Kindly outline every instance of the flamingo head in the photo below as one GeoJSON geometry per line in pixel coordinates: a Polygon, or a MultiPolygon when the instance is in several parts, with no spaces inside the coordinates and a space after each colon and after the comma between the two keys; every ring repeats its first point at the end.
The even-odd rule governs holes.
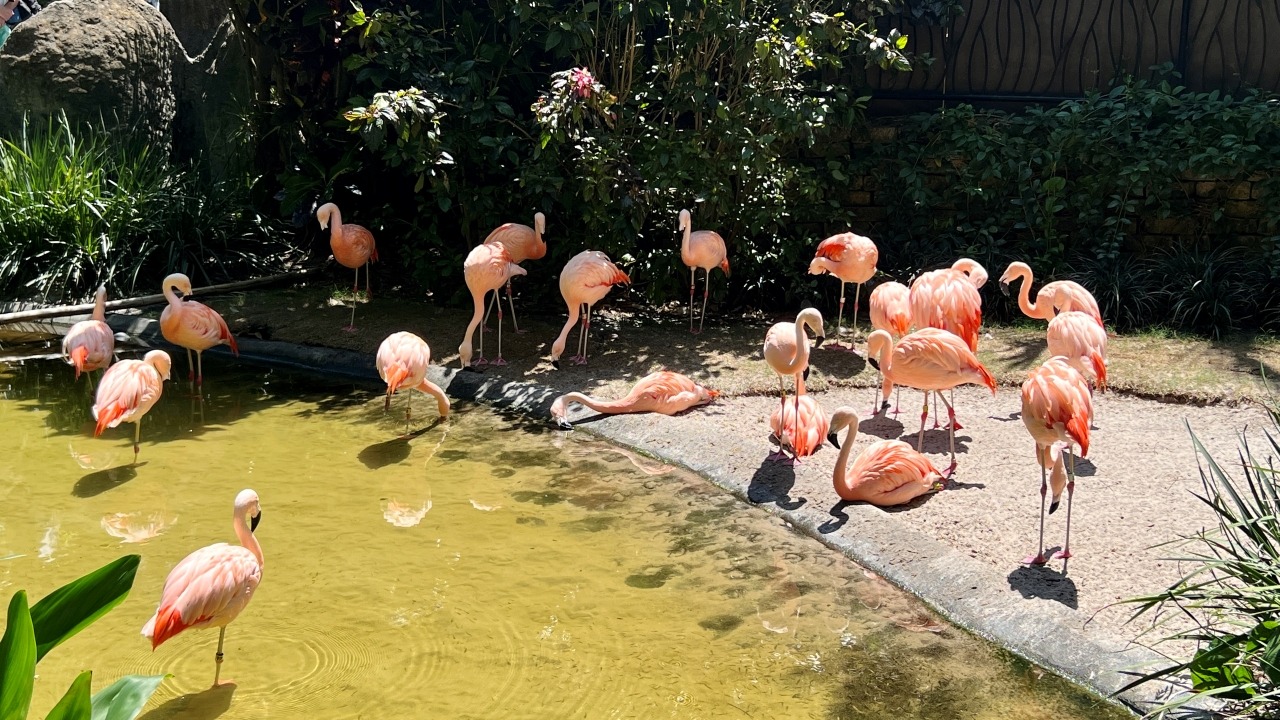
{"type": "Polygon", "coordinates": [[[155,368],[163,380],[170,380],[171,359],[167,352],[159,350],[151,350],[144,357],[144,362],[155,368]]]}
{"type": "Polygon", "coordinates": [[[697,390],[699,398],[699,404],[708,403],[719,397],[720,393],[719,391],[705,387],[701,385],[697,385],[697,390]]]}
{"type": "Polygon", "coordinates": [[[550,413],[555,424],[560,430],[572,430],[574,426],[567,420],[567,402],[565,396],[560,396],[553,402],[550,413]]]}
{"type": "Polygon", "coordinates": [[[988,274],[984,267],[976,261],[968,258],[961,258],[952,265],[952,269],[956,270],[965,274],[976,288],[981,288],[988,281],[988,274]]]}
{"type": "Polygon", "coordinates": [[[534,214],[534,228],[537,235],[540,236],[545,233],[545,216],[541,211],[534,214]]]}
{"type": "Polygon", "coordinates": [[[101,302],[105,301],[107,290],[105,284],[100,285],[95,294],[95,302],[101,302]]]}
{"type": "Polygon", "coordinates": [[[337,206],[333,203],[327,203],[318,208],[316,215],[317,219],[322,230],[328,229],[330,218],[333,212],[337,210],[337,206]]]}
{"type": "Polygon", "coordinates": [[[188,277],[181,273],[173,273],[166,277],[163,282],[162,291],[171,291],[185,300],[192,294],[192,286],[188,277]]]}
{"type": "Polygon", "coordinates": [[[251,489],[244,489],[236,496],[235,503],[235,517],[240,518],[249,517],[250,528],[251,532],[255,531],[260,521],[261,515],[261,510],[259,497],[255,491],[251,489]]]}
{"type": "Polygon", "coordinates": [[[820,347],[825,340],[824,322],[821,313],[815,308],[810,307],[803,310],[797,315],[796,322],[797,325],[805,324],[816,333],[814,345],[815,348],[820,347]]]}
{"type": "Polygon", "coordinates": [[[879,359],[885,355],[892,347],[892,337],[886,330],[876,330],[868,337],[867,344],[867,360],[877,371],[881,370],[879,359]]]}
{"type": "Polygon", "coordinates": [[[685,209],[680,211],[679,216],[679,231],[691,230],[691,215],[689,210],[685,209]]]}
{"type": "Polygon", "coordinates": [[[1032,275],[1032,271],[1028,265],[1018,261],[1011,263],[1002,275],[1000,279],[1001,292],[1006,296],[1010,294],[1009,286],[1013,280],[1021,278],[1024,279],[1032,275]]]}
{"type": "Polygon", "coordinates": [[[841,448],[837,433],[850,426],[852,430],[846,442],[851,441],[856,434],[859,423],[859,419],[855,409],[848,406],[842,406],[833,413],[829,423],[829,432],[826,439],[837,449],[841,448]]]}

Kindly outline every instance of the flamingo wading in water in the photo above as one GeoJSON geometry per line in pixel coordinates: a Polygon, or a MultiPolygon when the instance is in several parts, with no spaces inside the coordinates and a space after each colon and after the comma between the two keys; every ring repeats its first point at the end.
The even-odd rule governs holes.
{"type": "MultiPolygon", "coordinates": [[[[795,393],[797,397],[795,412],[799,412],[799,396],[804,393],[804,380],[808,377],[810,351],[805,326],[816,332],[815,347],[820,347],[825,339],[824,322],[820,312],[814,308],[806,308],[798,314],[795,321],[775,323],[767,332],[763,347],[764,360],[778,376],[783,411],[785,412],[785,388],[783,377],[791,375],[794,379],[795,393]]],[[[781,426],[787,426],[784,417],[781,426]]]]}
{"type": "MultiPolygon", "coordinates": [[[[855,294],[853,340],[857,334],[857,320],[861,285],[871,279],[875,274],[878,261],[878,248],[869,238],[849,232],[829,237],[820,243],[809,268],[809,273],[817,275],[829,273],[840,279],[841,285],[836,340],[832,345],[839,349],[839,338],[845,301],[845,285],[851,282],[856,283],[855,294]]],[[[847,348],[852,351],[854,346],[852,340],[847,348]]]]}
{"type": "Polygon", "coordinates": [[[1059,297],[1070,299],[1073,309],[1084,312],[1094,318],[1099,325],[1104,325],[1096,300],[1089,291],[1076,282],[1067,280],[1050,282],[1041,287],[1037,294],[1037,299],[1034,304],[1030,302],[1030,287],[1033,281],[1033,272],[1027,264],[1020,262],[1012,262],[1000,278],[1001,291],[1009,296],[1009,285],[1016,280],[1021,280],[1018,298],[1019,309],[1029,317],[1051,321],[1055,314],[1055,305],[1059,297]]]}
{"type": "Polygon", "coordinates": [[[718,391],[708,389],[682,374],[666,371],[659,371],[641,378],[624,398],[612,401],[602,400],[577,392],[568,393],[559,397],[553,402],[550,413],[557,426],[565,430],[571,430],[572,426],[567,418],[569,404],[575,402],[600,413],[613,414],[654,412],[666,415],[674,415],[690,408],[708,403],[718,397],[718,391]]]}
{"type": "MultiPolygon", "coordinates": [[[[876,286],[869,298],[869,311],[871,323],[875,330],[885,330],[896,341],[910,332],[911,324],[910,292],[908,287],[895,281],[889,281],[876,286]]],[[[885,385],[881,402],[873,402],[872,413],[876,412],[888,403],[889,386],[885,385]]],[[[900,410],[897,398],[895,398],[894,415],[898,414],[900,410]]]]}
{"type": "Polygon", "coordinates": [[[1042,473],[1039,543],[1038,553],[1024,560],[1027,564],[1042,565],[1048,562],[1044,555],[1044,528],[1045,502],[1051,480],[1052,484],[1052,499],[1047,512],[1051,515],[1059,506],[1064,480],[1068,496],[1066,536],[1062,550],[1055,555],[1055,559],[1067,559],[1071,557],[1069,546],[1072,496],[1075,482],[1073,445],[1079,446],[1081,457],[1087,456],[1090,441],[1089,420],[1092,415],[1091,399],[1086,379],[1062,357],[1053,357],[1031,373],[1021,387],[1022,421],[1035,441],[1037,461],[1042,473]],[[1063,475],[1063,461],[1059,445],[1064,445],[1068,457],[1065,479],[1063,475]],[[1052,470],[1051,479],[1046,479],[1046,470],[1052,470]]]}
{"type": "Polygon", "coordinates": [[[65,361],[74,366],[77,381],[81,373],[106,368],[111,362],[114,350],[114,335],[105,321],[105,308],[106,288],[104,284],[96,291],[94,307],[91,319],[75,323],[68,331],[62,342],[62,353],[65,361]]]}
{"type": "Polygon", "coordinates": [[[160,398],[163,390],[163,382],[170,377],[171,358],[165,351],[153,350],[145,355],[143,360],[123,360],[108,368],[99,384],[92,409],[92,414],[96,421],[95,437],[100,436],[105,429],[118,426],[122,421],[135,423],[134,458],[136,464],[139,451],[141,420],[160,398]]]}
{"type": "Polygon", "coordinates": [[[859,420],[856,411],[849,407],[841,407],[834,413],[830,421],[829,441],[840,450],[833,473],[833,487],[840,499],[851,502],[861,501],[884,507],[904,504],[922,495],[942,490],[946,481],[928,459],[906,443],[899,440],[883,440],[875,442],[861,451],[851,466],[847,466],[853,442],[858,432],[859,420]],[[842,446],[837,437],[839,431],[848,427],[842,446]]]}
{"type": "Polygon", "coordinates": [[[363,226],[343,223],[340,209],[333,203],[326,203],[317,210],[317,219],[322,230],[327,228],[330,232],[330,244],[335,260],[345,267],[355,269],[351,322],[344,330],[355,331],[354,321],[356,301],[355,296],[358,291],[358,279],[360,266],[364,266],[366,270],[366,298],[371,300],[370,270],[368,264],[379,259],[374,238],[371,232],[363,226]]]}
{"type": "Polygon", "coordinates": [[[679,212],[679,229],[683,234],[681,249],[681,257],[684,264],[690,268],[691,274],[690,297],[690,331],[694,332],[692,327],[696,269],[702,268],[706,274],[706,280],[704,288],[704,299],[697,332],[701,333],[705,319],[706,306],[709,295],[709,279],[711,270],[716,267],[721,268],[727,277],[731,274],[725,242],[718,233],[706,230],[691,232],[691,215],[688,209],[679,212]]]}
{"type": "MultiPolygon", "coordinates": [[[[425,378],[430,362],[430,348],[424,340],[412,333],[402,331],[392,334],[382,341],[376,354],[376,365],[379,375],[388,384],[384,410],[389,410],[392,396],[401,388],[420,391],[436,398],[440,418],[448,418],[451,404],[441,388],[425,378]]],[[[405,417],[406,424],[410,421],[413,394],[409,391],[405,417]]]]}
{"type": "Polygon", "coordinates": [[[194,551],[177,564],[167,576],[157,611],[142,628],[142,635],[150,640],[154,650],[168,639],[190,628],[218,627],[220,632],[215,659],[214,687],[218,685],[223,655],[225,629],[247,606],[260,582],[264,565],[262,549],[254,533],[261,519],[261,509],[258,495],[252,489],[244,489],[236,496],[234,506],[233,529],[241,544],[236,546],[225,543],[217,543],[194,551]]]}
{"type": "MultiPolygon", "coordinates": [[[[506,248],[513,262],[518,264],[528,260],[542,259],[548,250],[543,237],[545,230],[545,215],[537,211],[534,216],[534,226],[530,227],[519,223],[506,223],[493,230],[482,243],[489,245],[499,244],[506,248]]],[[[516,333],[524,333],[518,327],[514,306],[510,277],[505,285],[511,310],[513,327],[516,333]]],[[[498,293],[494,294],[494,302],[500,304],[498,293]]],[[[486,311],[486,323],[488,311],[486,311]]]]}
{"type": "Polygon", "coordinates": [[[629,284],[630,280],[627,274],[617,267],[604,252],[587,250],[571,258],[562,270],[559,281],[560,289],[569,310],[568,319],[552,345],[551,364],[559,370],[559,359],[565,348],[568,335],[575,323],[582,319],[579,347],[579,354],[571,357],[574,364],[586,364],[591,307],[605,296],[613,285],[622,283],[629,284]]]}
{"type": "Polygon", "coordinates": [[[772,438],[777,440],[780,451],[784,455],[787,450],[791,450],[793,461],[812,455],[820,448],[829,431],[829,420],[813,395],[805,394],[797,395],[794,411],[788,415],[784,404],[774,410],[770,418],[772,438]]]}
{"type": "MultiPolygon", "coordinates": [[[[489,291],[496,292],[514,276],[528,274],[525,270],[513,262],[507,249],[502,244],[481,244],[472,249],[464,262],[464,276],[466,284],[473,298],[473,315],[458,350],[462,368],[470,368],[472,357],[472,338],[476,328],[480,327],[479,355],[474,363],[479,365],[487,363],[483,356],[483,341],[484,329],[482,324],[485,308],[485,297],[489,291]]],[[[505,365],[506,361],[502,358],[501,341],[503,311],[500,301],[498,307],[498,346],[496,359],[491,362],[495,365],[505,365]]]]}
{"type": "Polygon", "coordinates": [[[163,282],[163,293],[168,303],[161,314],[160,323],[162,335],[168,342],[186,348],[189,366],[189,379],[194,379],[198,387],[202,385],[202,352],[217,345],[228,344],[233,354],[238,355],[238,348],[235,339],[222,316],[212,309],[191,299],[192,287],[189,279],[181,273],[168,275],[163,282]],[[191,356],[192,349],[197,354],[193,365],[191,356]]]}

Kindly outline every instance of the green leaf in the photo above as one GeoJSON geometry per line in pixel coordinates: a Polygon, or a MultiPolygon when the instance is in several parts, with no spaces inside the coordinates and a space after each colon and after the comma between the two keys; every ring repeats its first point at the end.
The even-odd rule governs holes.
{"type": "Polygon", "coordinates": [[[13,596],[9,605],[5,632],[0,641],[0,720],[21,720],[26,717],[33,693],[36,658],[36,642],[25,591],[20,591],[13,596]]]}
{"type": "Polygon", "coordinates": [[[91,701],[91,671],[85,671],[76,678],[64,696],[46,717],[46,720],[90,720],[92,712],[91,701]]]}
{"type": "Polygon", "coordinates": [[[140,560],[140,555],[127,555],[56,590],[36,603],[30,612],[38,647],[37,661],[55,647],[78,632],[121,602],[127,595],[132,585],[140,560]]]}
{"type": "Polygon", "coordinates": [[[1280,685],[1280,622],[1274,621],[1265,621],[1256,627],[1251,635],[1255,642],[1264,647],[1260,660],[1260,667],[1270,680],[1273,685],[1280,685]]]}
{"type": "Polygon", "coordinates": [[[1219,639],[1206,648],[1197,651],[1190,665],[1190,670],[1194,691],[1199,692],[1223,689],[1228,691],[1217,694],[1221,697],[1235,699],[1242,699],[1249,696],[1249,692],[1240,686],[1252,686],[1253,680],[1250,670],[1238,663],[1239,651],[1235,644],[1223,639],[1219,639]]]}
{"type": "Polygon", "coordinates": [[[1066,182],[1065,178],[1058,176],[1054,176],[1044,181],[1043,188],[1047,193],[1055,193],[1060,192],[1065,188],[1066,182]]]}
{"type": "Polygon", "coordinates": [[[169,675],[148,676],[130,675],[121,678],[92,697],[92,713],[91,720],[132,720],[136,717],[158,687],[169,675]]]}

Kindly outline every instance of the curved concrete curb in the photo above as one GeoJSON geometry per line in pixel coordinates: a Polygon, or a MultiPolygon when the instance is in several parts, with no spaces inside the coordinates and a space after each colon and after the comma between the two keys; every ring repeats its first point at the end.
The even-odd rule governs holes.
{"type": "MultiPolygon", "coordinates": [[[[805,504],[761,503],[751,497],[751,469],[742,467],[740,459],[752,455],[743,437],[694,437],[675,419],[650,415],[608,416],[592,421],[587,432],[671,464],[686,467],[743,500],[786,520],[789,524],[919,597],[955,624],[1138,713],[1146,713],[1174,698],[1185,689],[1171,684],[1149,683],[1122,693],[1116,693],[1140,674],[1168,663],[1161,656],[1116,637],[1082,630],[1087,619],[1076,611],[1054,603],[1031,604],[1012,593],[999,590],[1007,582],[982,563],[906,526],[891,514],[869,505],[846,505],[843,509],[849,520],[833,526],[833,515],[805,504]],[[839,530],[842,525],[858,528],[856,532],[839,530]]],[[[373,356],[351,351],[245,338],[238,341],[241,360],[378,382],[373,356]]],[[[429,377],[455,398],[477,401],[547,419],[557,391],[537,384],[504,380],[432,365],[429,377]]],[[[167,347],[154,320],[113,315],[107,319],[114,330],[126,332],[149,344],[167,347]]],[[[1216,718],[1219,705],[1196,704],[1170,716],[1184,718],[1216,718]]],[[[595,415],[580,407],[571,420],[595,415]]],[[[219,347],[208,352],[229,357],[228,349],[219,347]]]]}

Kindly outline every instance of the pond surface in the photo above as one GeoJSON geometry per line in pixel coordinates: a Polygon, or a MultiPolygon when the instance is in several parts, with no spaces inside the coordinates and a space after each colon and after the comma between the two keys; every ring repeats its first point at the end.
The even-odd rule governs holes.
{"type": "MultiPolygon", "coordinates": [[[[24,587],[35,598],[127,552],[144,557],[132,592],[125,602],[41,662],[32,717],[43,717],[80,669],[93,669],[95,690],[126,673],[172,673],[141,717],[174,718],[1120,718],[1124,713],[944,623],[914,600],[825,547],[687,473],[590,439],[461,402],[449,422],[432,426],[435,404],[418,395],[412,437],[404,438],[403,396],[387,415],[377,388],[300,374],[210,362],[203,401],[192,399],[185,381],[173,381],[143,424],[140,463],[131,469],[132,426],[92,438],[91,393],[63,364],[40,362],[0,368],[0,433],[8,447],[0,474],[0,599],[24,587]],[[235,684],[211,691],[217,631],[187,631],[154,651],[138,631],[154,610],[167,572],[190,551],[215,542],[232,542],[231,501],[246,486],[259,492],[264,512],[257,533],[265,553],[264,579],[250,606],[227,630],[223,677],[235,684]]],[[[175,379],[186,371],[176,356],[175,379]]]]}

